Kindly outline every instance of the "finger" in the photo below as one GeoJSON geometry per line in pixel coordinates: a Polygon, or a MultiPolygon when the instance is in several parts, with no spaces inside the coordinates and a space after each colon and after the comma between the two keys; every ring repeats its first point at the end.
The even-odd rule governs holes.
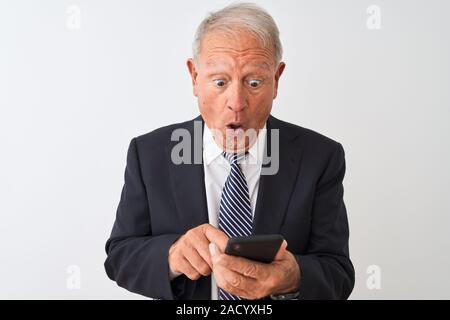
{"type": "Polygon", "coordinates": [[[209,242],[213,242],[217,245],[221,252],[225,251],[226,246],[228,241],[228,236],[222,231],[210,225],[205,225],[204,233],[209,242]]]}
{"type": "Polygon", "coordinates": [[[211,259],[215,259],[213,258],[215,257],[221,253],[219,249],[215,243],[210,243],[209,246],[209,251],[211,255],[211,259]]]}
{"type": "Polygon", "coordinates": [[[283,260],[285,258],[287,243],[286,239],[285,241],[284,239],[274,259],[275,260],[283,260]]]}
{"type": "Polygon", "coordinates": [[[180,270],[180,272],[187,276],[188,278],[192,280],[196,280],[200,278],[201,275],[199,274],[186,258],[182,258],[179,262],[180,270]]]}
{"type": "Polygon", "coordinates": [[[195,248],[190,247],[186,246],[184,249],[183,255],[195,270],[202,275],[205,276],[209,275],[211,273],[211,269],[207,262],[203,259],[195,248]]]}
{"type": "Polygon", "coordinates": [[[255,261],[240,257],[223,254],[218,254],[212,257],[213,265],[213,269],[216,265],[221,266],[238,273],[246,277],[249,277],[255,279],[266,279],[270,275],[269,264],[266,264],[255,261]]]}
{"type": "Polygon", "coordinates": [[[208,265],[212,270],[212,263],[211,258],[208,247],[210,242],[203,233],[198,236],[190,240],[190,245],[195,248],[195,249],[198,253],[208,265]]]}
{"type": "Polygon", "coordinates": [[[220,265],[214,268],[214,274],[216,281],[217,285],[224,290],[229,293],[247,299],[256,299],[260,295],[261,287],[256,279],[249,278],[242,275],[236,272],[220,266],[220,265]]]}

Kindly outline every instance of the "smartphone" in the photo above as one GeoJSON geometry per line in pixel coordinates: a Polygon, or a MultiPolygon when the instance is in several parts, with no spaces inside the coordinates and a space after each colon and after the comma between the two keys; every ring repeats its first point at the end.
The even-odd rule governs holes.
{"type": "Polygon", "coordinates": [[[256,235],[244,237],[235,237],[228,240],[226,248],[225,253],[229,255],[238,256],[257,261],[265,263],[269,263],[273,261],[284,239],[281,235],[277,234],[270,234],[266,235],[256,235]]]}

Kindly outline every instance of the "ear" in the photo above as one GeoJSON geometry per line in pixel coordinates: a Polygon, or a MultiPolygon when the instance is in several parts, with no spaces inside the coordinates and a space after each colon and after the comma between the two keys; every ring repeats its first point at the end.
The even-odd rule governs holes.
{"type": "Polygon", "coordinates": [[[280,62],[280,63],[277,70],[275,74],[275,82],[274,95],[273,99],[275,99],[277,96],[278,90],[278,86],[279,80],[286,66],[287,65],[283,62],[280,62]]]}
{"type": "Polygon", "coordinates": [[[198,74],[196,70],[195,64],[192,58],[189,58],[187,61],[187,65],[189,73],[191,77],[193,89],[193,93],[197,98],[197,76],[198,74]]]}

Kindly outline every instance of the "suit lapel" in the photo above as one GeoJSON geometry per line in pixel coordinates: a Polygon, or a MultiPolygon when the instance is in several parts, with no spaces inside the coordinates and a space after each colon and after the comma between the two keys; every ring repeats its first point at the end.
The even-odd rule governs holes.
{"type": "Polygon", "coordinates": [[[279,129],[279,169],[277,173],[273,175],[261,175],[260,179],[256,206],[253,227],[254,234],[275,234],[280,232],[292,193],[294,187],[296,182],[302,154],[301,149],[293,143],[296,136],[291,134],[286,126],[274,117],[270,116],[267,125],[267,140],[264,155],[271,155],[271,144],[272,138],[271,129],[279,129]]]}
{"type": "Polygon", "coordinates": [[[175,198],[179,218],[186,230],[208,222],[208,218],[206,194],[204,180],[204,173],[202,153],[203,143],[203,129],[204,123],[200,115],[192,121],[188,122],[188,125],[185,129],[189,131],[191,139],[191,164],[182,164],[176,165],[171,160],[171,155],[172,147],[178,143],[177,141],[169,143],[166,149],[167,153],[170,170],[169,169],[172,182],[172,188],[175,198]],[[200,141],[196,141],[197,145],[194,142],[194,121],[201,121],[202,125],[200,135],[200,141]],[[200,148],[201,163],[194,163],[194,155],[196,151],[195,148],[200,148]]]}

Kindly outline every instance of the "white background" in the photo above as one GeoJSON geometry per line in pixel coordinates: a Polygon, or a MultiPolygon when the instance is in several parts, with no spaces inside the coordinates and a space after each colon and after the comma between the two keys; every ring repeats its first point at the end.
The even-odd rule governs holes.
{"type": "MultiPolygon", "coordinates": [[[[104,245],[110,233],[122,187],[127,147],[131,138],[167,124],[194,118],[198,113],[185,62],[191,54],[191,45],[195,29],[207,12],[224,7],[229,1],[110,1],[102,0],[76,1],[46,0],[36,1],[0,0],[0,298],[50,299],[141,298],[119,287],[107,278],[103,266],[105,258],[104,245]],[[77,265],[81,272],[81,288],[73,290],[67,288],[68,268],[77,265]],[[76,5],[81,11],[79,28],[72,28],[69,5],[76,5]]],[[[280,29],[287,67],[281,80],[279,94],[272,113],[280,118],[320,132],[342,143],[346,152],[345,198],[351,229],[351,257],[356,269],[356,284],[351,299],[407,299],[450,298],[450,234],[450,188],[450,130],[448,124],[450,116],[450,26],[448,1],[318,1],[256,1],[272,14],[280,29]],[[366,286],[367,268],[375,264],[381,268],[381,290],[371,290],[366,286]],[[381,8],[381,30],[369,30],[367,8],[374,4],[381,8]]]]}

